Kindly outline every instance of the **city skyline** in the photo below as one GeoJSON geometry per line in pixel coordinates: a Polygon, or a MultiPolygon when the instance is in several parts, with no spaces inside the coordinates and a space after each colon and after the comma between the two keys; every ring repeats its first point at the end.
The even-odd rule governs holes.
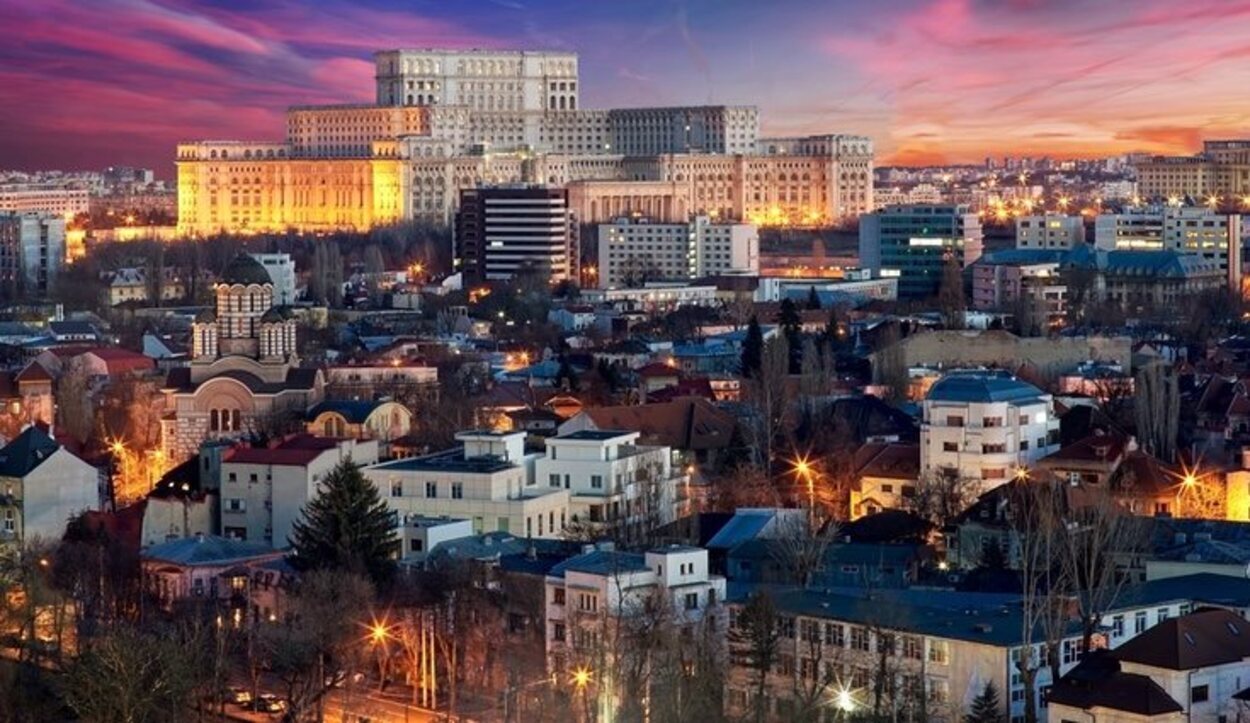
{"type": "Polygon", "coordinates": [[[280,139],[287,105],[372,101],[372,51],[396,47],[550,48],[580,53],[584,107],[738,103],[759,105],[765,135],[851,131],[875,139],[880,166],[978,162],[988,155],[1105,156],[1137,150],[1162,153],[1194,153],[1203,139],[1243,134],[1249,113],[1224,97],[1240,78],[1250,80],[1250,44],[1238,35],[1250,22],[1250,2],[1136,3],[1129,11],[1092,2],[1043,3],[1021,0],[997,6],[966,0],[925,0],[879,8],[798,0],[775,3],[645,2],[629,6],[504,0],[450,6],[437,3],[278,3],[250,9],[244,4],[115,0],[86,4],[54,0],[35,5],[2,0],[0,22],[24,29],[20,40],[1,49],[0,87],[8,88],[8,106],[25,108],[0,118],[0,166],[85,168],[121,163],[154,167],[161,177],[171,177],[173,144],[187,138],[280,139]]]}

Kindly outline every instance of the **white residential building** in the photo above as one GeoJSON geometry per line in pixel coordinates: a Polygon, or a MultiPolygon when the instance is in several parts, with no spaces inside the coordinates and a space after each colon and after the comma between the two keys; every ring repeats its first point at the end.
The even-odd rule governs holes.
{"type": "Polygon", "coordinates": [[[252,257],[262,264],[273,283],[273,306],[288,306],[294,304],[297,292],[296,285],[295,264],[288,253],[252,253],[252,257]]]}
{"type": "Polygon", "coordinates": [[[553,567],[546,577],[545,592],[547,665],[549,672],[563,676],[575,668],[597,666],[614,648],[613,633],[618,627],[608,623],[618,617],[641,614],[658,594],[671,608],[671,619],[678,628],[686,628],[705,620],[719,630],[726,618],[708,618],[719,614],[726,595],[726,581],[722,576],[709,574],[708,551],[702,548],[673,545],[638,554],[605,549],[590,549],[553,567]]]}
{"type": "Polygon", "coordinates": [[[535,459],[533,484],[540,488],[566,491],[569,496],[570,521],[601,532],[643,530],[669,523],[678,517],[683,500],[678,491],[685,479],[683,471],[674,472],[671,449],[667,447],[638,445],[639,431],[583,430],[548,438],[546,442],[546,455],[535,459]]]}
{"type": "Polygon", "coordinates": [[[920,443],[920,475],[943,472],[956,474],[961,478],[979,481],[982,493],[1006,482],[1038,460],[1059,449],[1059,420],[1055,414],[1051,395],[1005,372],[977,371],[950,372],[930,388],[924,401],[920,443]]]}
{"type": "Polygon", "coordinates": [[[1016,224],[1016,249],[1068,249],[1085,242],[1086,236],[1084,218],[1078,215],[1045,214],[1018,217],[1016,224]]]}
{"type": "Polygon", "coordinates": [[[373,464],[378,458],[377,440],[328,439],[302,434],[285,439],[270,447],[238,447],[226,453],[221,464],[220,528],[224,537],[265,544],[278,549],[289,546],[295,522],[300,519],[304,506],[318,494],[320,482],[341,462],[349,459],[359,465],[373,464]]]}
{"type": "Polygon", "coordinates": [[[101,491],[99,471],[60,445],[39,427],[31,425],[0,451],[0,543],[29,543],[38,540],[53,542],[60,540],[65,533],[67,522],[83,512],[100,509],[101,491]]]}
{"type": "Polygon", "coordinates": [[[562,487],[558,489],[535,483],[532,473],[538,455],[524,453],[525,432],[498,432],[478,430],[457,433],[456,438],[464,446],[431,455],[385,462],[367,467],[362,471],[377,487],[390,508],[399,515],[401,523],[414,517],[451,517],[471,520],[474,534],[499,530],[519,536],[560,539],[569,520],[570,492],[562,487]]]}
{"type": "Polygon", "coordinates": [[[614,288],[624,286],[639,286],[648,281],[686,279],[725,274],[759,275],[759,242],[757,228],[749,224],[733,223],[716,223],[706,216],[697,216],[688,223],[676,224],[650,222],[625,218],[598,227],[598,283],[601,288],[614,288]]]}

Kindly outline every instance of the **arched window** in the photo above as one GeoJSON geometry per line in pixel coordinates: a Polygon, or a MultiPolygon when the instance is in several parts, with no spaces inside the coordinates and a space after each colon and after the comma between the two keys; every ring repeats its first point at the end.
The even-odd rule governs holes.
{"type": "Polygon", "coordinates": [[[219,411],[213,408],[210,412],[210,422],[209,427],[210,431],[220,431],[220,424],[219,411]]]}

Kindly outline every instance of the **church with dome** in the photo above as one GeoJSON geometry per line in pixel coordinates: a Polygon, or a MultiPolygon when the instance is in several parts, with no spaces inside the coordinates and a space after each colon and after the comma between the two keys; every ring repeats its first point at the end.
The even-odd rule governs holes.
{"type": "Polygon", "coordinates": [[[162,446],[167,459],[176,463],[196,454],[201,444],[206,440],[252,436],[271,429],[276,421],[291,415],[300,416],[324,398],[324,379],[320,370],[301,368],[298,362],[295,319],[289,308],[274,306],[274,284],[261,262],[242,252],[225,269],[215,287],[216,309],[201,311],[192,324],[190,364],[170,371],[164,387],[166,416],[162,419],[162,446]]]}

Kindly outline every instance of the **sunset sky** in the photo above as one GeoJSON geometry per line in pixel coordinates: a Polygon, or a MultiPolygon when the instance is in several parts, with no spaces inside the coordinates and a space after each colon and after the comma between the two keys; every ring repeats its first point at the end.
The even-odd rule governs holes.
{"type": "Polygon", "coordinates": [[[979,161],[991,154],[1107,155],[1133,150],[1192,153],[1204,137],[1250,136],[1250,0],[407,0],[234,1],[201,3],[184,0],[0,0],[0,25],[8,31],[0,50],[0,168],[96,168],[115,163],[151,167],[170,177],[175,142],[184,139],[281,139],[283,109],[292,104],[372,101],[372,50],[400,47],[560,48],[581,53],[582,107],[724,103],[757,104],[768,135],[847,131],[875,138],[879,165],[979,161]]]}

